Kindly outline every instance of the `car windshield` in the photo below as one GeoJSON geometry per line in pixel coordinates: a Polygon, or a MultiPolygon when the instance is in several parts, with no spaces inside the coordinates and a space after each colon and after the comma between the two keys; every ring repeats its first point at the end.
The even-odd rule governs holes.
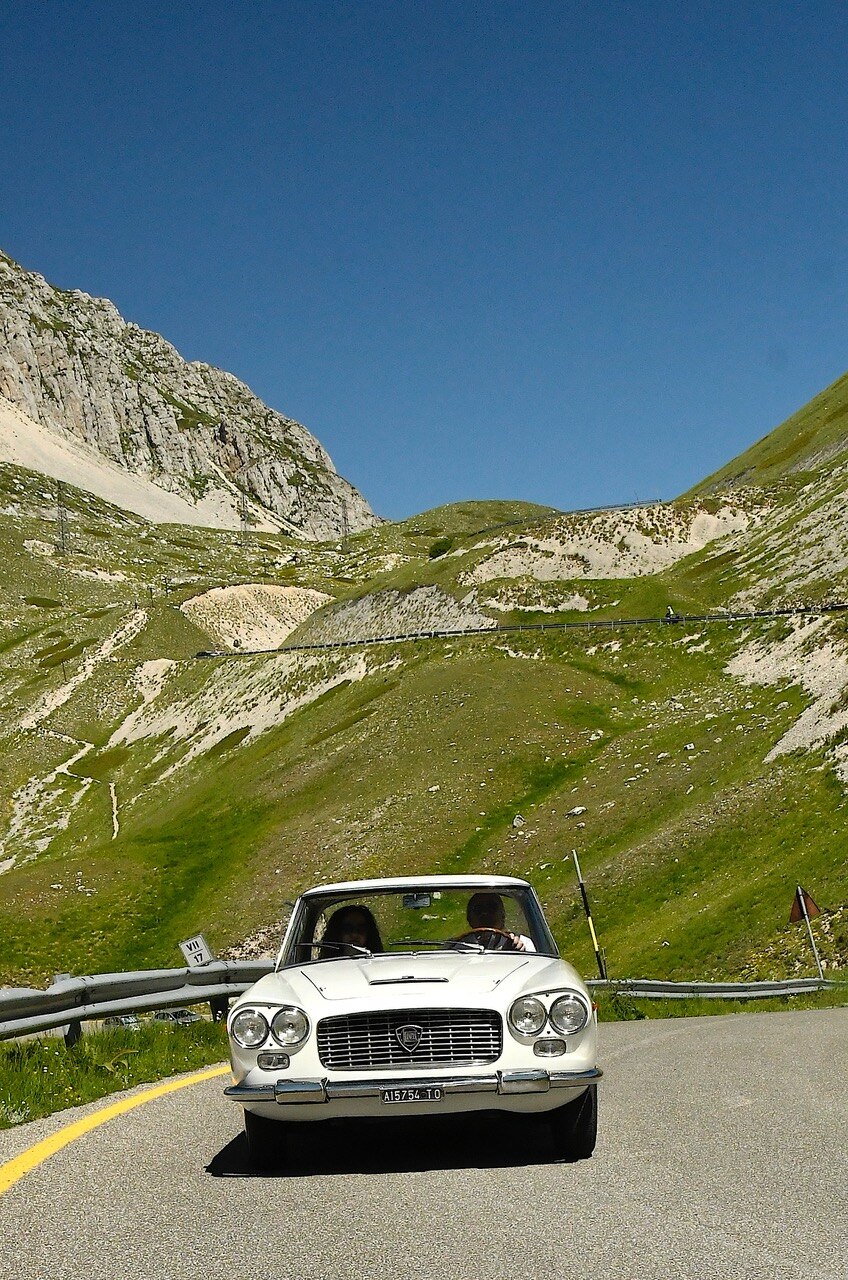
{"type": "Polygon", "coordinates": [[[478,886],[458,888],[388,888],[357,892],[355,888],[305,896],[299,903],[281,959],[281,966],[354,957],[446,950],[471,956],[498,951],[522,951],[558,955],[535,895],[530,888],[478,886]]]}

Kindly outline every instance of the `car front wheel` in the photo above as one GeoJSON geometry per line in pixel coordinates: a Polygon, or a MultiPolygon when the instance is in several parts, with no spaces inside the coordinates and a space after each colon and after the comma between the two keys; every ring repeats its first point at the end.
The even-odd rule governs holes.
{"type": "Polygon", "coordinates": [[[288,1125],[284,1122],[278,1122],[245,1110],[244,1115],[244,1125],[250,1161],[253,1166],[260,1169],[279,1168],[286,1163],[288,1140],[288,1125]]]}
{"type": "Polygon", "coordinates": [[[574,1100],[550,1113],[550,1125],[556,1151],[558,1156],[571,1160],[585,1159],[591,1156],[595,1148],[597,1136],[597,1085],[592,1084],[582,1094],[574,1100]]]}

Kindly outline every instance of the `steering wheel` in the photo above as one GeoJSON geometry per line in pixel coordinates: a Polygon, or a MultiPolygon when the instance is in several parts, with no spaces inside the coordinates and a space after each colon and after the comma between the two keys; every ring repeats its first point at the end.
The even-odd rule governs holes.
{"type": "Polygon", "coordinates": [[[475,942],[486,950],[507,951],[517,951],[521,949],[516,943],[512,935],[504,930],[491,927],[481,927],[469,930],[453,939],[453,943],[470,942],[475,942]]]}

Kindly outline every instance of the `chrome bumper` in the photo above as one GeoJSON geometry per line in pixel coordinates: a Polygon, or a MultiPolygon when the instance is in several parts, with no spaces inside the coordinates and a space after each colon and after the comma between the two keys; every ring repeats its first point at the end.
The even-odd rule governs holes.
{"type": "Polygon", "coordinates": [[[486,1075],[443,1077],[412,1077],[342,1081],[330,1081],[326,1079],[280,1079],[266,1085],[235,1084],[225,1088],[224,1095],[239,1103],[260,1102],[276,1102],[283,1105],[325,1103],[338,1099],[379,1098],[383,1089],[412,1088],[439,1088],[446,1094],[492,1093],[505,1095],[547,1092],[552,1089],[578,1089],[601,1079],[603,1072],[596,1067],[582,1072],[549,1072],[541,1070],[507,1071],[486,1075]]]}

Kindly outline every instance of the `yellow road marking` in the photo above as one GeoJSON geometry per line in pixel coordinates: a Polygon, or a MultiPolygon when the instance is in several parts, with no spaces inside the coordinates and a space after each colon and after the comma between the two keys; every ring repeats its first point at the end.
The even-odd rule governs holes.
{"type": "Polygon", "coordinates": [[[95,1111],[82,1119],[65,1126],[55,1134],[37,1143],[15,1158],[0,1166],[0,1196],[27,1173],[78,1138],[111,1119],[149,1101],[191,1085],[229,1073],[229,1066],[220,1066],[198,1072],[188,1077],[164,1083],[95,1111]]]}

